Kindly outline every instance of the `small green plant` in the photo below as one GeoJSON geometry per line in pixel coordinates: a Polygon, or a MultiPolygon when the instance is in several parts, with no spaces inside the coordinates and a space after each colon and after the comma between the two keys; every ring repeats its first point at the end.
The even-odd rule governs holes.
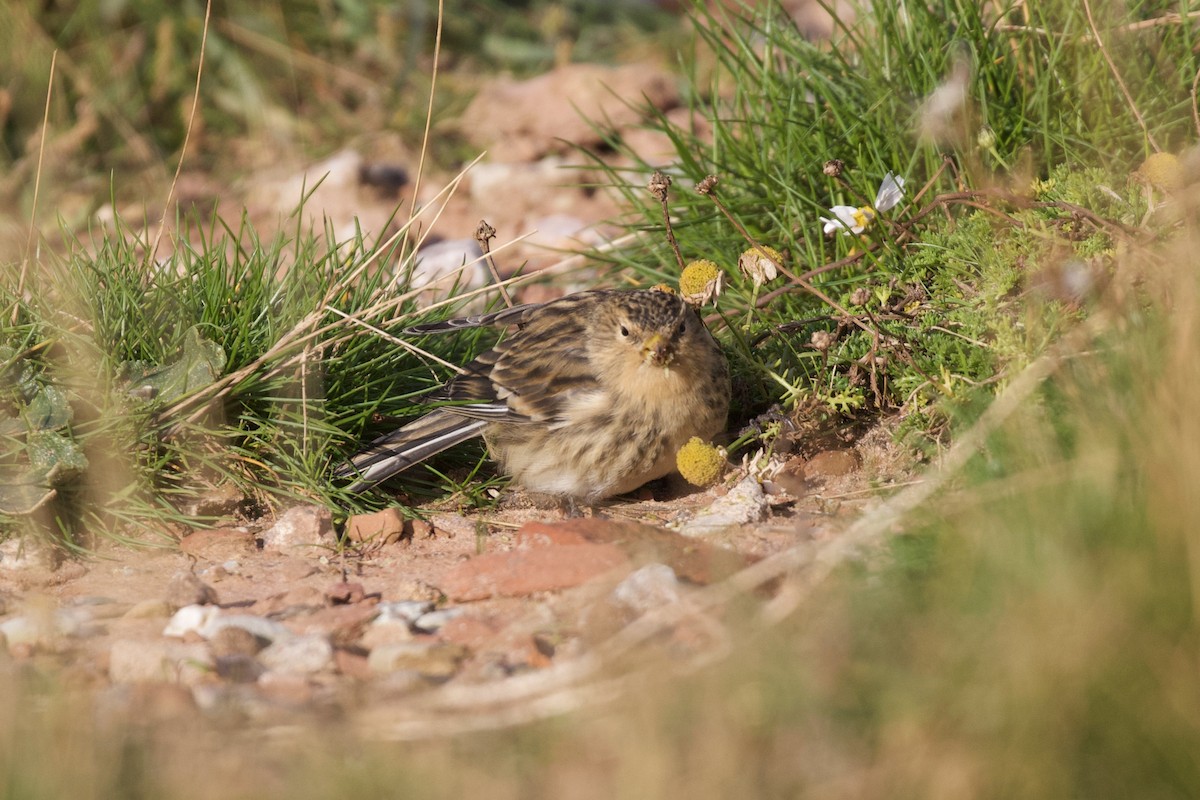
{"type": "MultiPolygon", "coordinates": [[[[673,177],[667,236],[647,235],[640,246],[609,258],[651,280],[671,282],[686,261],[708,259],[724,271],[716,312],[728,328],[721,335],[738,359],[743,419],[779,401],[802,416],[814,412],[840,418],[897,410],[931,433],[991,393],[1083,312],[1111,269],[1111,258],[1148,214],[1148,200],[1127,178],[1145,154],[1151,127],[1160,141],[1178,142],[1192,133],[1189,88],[1198,63],[1186,37],[1187,22],[1135,34],[1156,40],[1155,54],[1127,53],[1124,96],[1096,39],[1106,36],[1075,3],[1049,2],[1018,11],[966,2],[897,4],[872,2],[856,24],[839,26],[831,44],[811,42],[777,8],[757,9],[738,19],[697,6],[698,36],[718,61],[705,85],[693,74],[689,126],[660,117],[651,125],[675,143],[675,162],[668,167],[644,163],[626,149],[632,168],[607,174],[633,210],[625,222],[632,231],[663,230],[662,190],[643,191],[644,180],[660,167],[673,177]],[[1056,274],[1067,274],[1075,289],[1044,292],[1056,274]],[[747,270],[746,254],[773,248],[776,255],[747,270]],[[1087,167],[1104,151],[1106,168],[1087,167]],[[1102,126],[1096,101],[1105,98],[1102,126]]],[[[1129,14],[1151,13],[1149,3],[1129,14]]]]}

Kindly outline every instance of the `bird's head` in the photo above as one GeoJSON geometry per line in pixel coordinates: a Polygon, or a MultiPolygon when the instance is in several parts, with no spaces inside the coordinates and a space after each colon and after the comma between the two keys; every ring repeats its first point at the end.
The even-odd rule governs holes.
{"type": "Polygon", "coordinates": [[[597,319],[599,330],[596,331],[598,343],[628,367],[648,366],[666,368],[672,366],[686,349],[691,336],[703,335],[698,319],[678,295],[659,291],[616,292],[608,298],[607,307],[597,319]]]}

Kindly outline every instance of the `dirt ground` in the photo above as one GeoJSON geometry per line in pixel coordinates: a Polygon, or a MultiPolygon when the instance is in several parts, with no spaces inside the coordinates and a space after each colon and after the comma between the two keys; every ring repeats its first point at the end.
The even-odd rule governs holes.
{"type": "MultiPolygon", "coordinates": [[[[636,664],[663,657],[673,661],[700,658],[726,647],[736,634],[723,608],[694,601],[764,557],[838,536],[845,524],[910,476],[912,466],[884,429],[875,429],[851,446],[780,459],[772,476],[755,478],[734,467],[723,482],[704,491],[667,485],[643,489],[636,499],[616,500],[589,517],[569,518],[507,496],[496,511],[466,515],[433,507],[418,509],[424,519],[406,521],[393,509],[350,520],[354,540],[340,548],[321,509],[291,509],[279,517],[185,532],[177,547],[131,548],[108,543],[92,556],[53,561],[35,545],[0,553],[0,623],[11,667],[60,677],[66,684],[92,689],[105,712],[152,719],[196,716],[273,726],[329,715],[386,735],[404,735],[466,715],[544,677],[552,684],[626,640],[636,664]],[[636,623],[654,619],[652,635],[628,637],[636,623]]],[[[770,584],[749,596],[768,604],[779,587],[770,584]]]]}

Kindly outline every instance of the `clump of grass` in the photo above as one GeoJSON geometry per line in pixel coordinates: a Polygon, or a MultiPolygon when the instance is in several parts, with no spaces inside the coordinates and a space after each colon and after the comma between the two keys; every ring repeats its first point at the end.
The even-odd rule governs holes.
{"type": "MultiPolygon", "coordinates": [[[[651,125],[675,143],[674,164],[647,164],[626,150],[635,167],[606,172],[634,210],[627,222],[632,230],[662,230],[661,206],[642,189],[652,170],[663,168],[676,179],[670,210],[683,260],[709,258],[725,268],[728,287],[719,305],[730,347],[739,353],[744,418],[773,402],[842,419],[901,410],[913,429],[933,433],[962,410],[974,408],[1086,307],[1087,291],[1079,296],[1040,295],[1028,303],[1039,277],[1079,260],[1096,287],[1111,270],[1111,256],[1147,217],[1147,199],[1127,179],[1154,141],[1177,147],[1194,135],[1189,90],[1198,65],[1187,35],[1191,21],[1167,16],[1155,25],[1134,24],[1157,9],[1141,3],[1097,29],[1079,4],[1051,2],[1013,11],[972,3],[894,5],[870,2],[855,24],[841,26],[831,43],[811,43],[777,9],[757,10],[742,20],[697,7],[699,37],[718,62],[706,86],[693,77],[690,111],[704,125],[681,126],[662,116],[651,125]],[[765,287],[737,271],[739,254],[758,244],[780,250],[782,278],[765,287]],[[906,179],[904,199],[887,211],[871,208],[888,171],[906,179]],[[823,223],[838,205],[862,214],[852,236],[823,223]]],[[[662,236],[613,258],[651,281],[673,281],[679,260],[662,236]]]]}
{"type": "MultiPolygon", "coordinates": [[[[413,350],[398,347],[358,322],[387,334],[436,312],[421,311],[408,282],[411,261],[394,242],[336,241],[330,231],[262,242],[244,222],[236,230],[216,220],[206,229],[184,225],[196,241],[181,240],[169,257],[154,259],[148,239],[120,225],[90,249],[77,242],[66,257],[51,256],[31,278],[28,297],[3,296],[10,313],[0,328],[5,363],[4,400],[8,495],[1,509],[12,519],[38,510],[45,524],[71,536],[72,530],[180,518],[179,510],[217,484],[230,483],[247,497],[247,514],[286,501],[307,500],[356,508],[373,500],[343,496],[329,479],[330,467],[372,429],[378,428],[444,378],[413,350]]],[[[453,363],[468,358],[477,347],[478,331],[461,336],[432,338],[426,352],[453,363]]]]}

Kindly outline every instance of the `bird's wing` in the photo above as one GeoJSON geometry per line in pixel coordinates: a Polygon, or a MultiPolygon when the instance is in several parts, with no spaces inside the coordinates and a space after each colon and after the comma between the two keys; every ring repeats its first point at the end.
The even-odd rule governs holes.
{"type": "Polygon", "coordinates": [[[354,477],[358,480],[346,489],[351,492],[358,492],[461,442],[481,434],[486,421],[468,418],[440,408],[390,433],[376,439],[362,451],[334,472],[336,477],[354,477]]]}
{"type": "Polygon", "coordinates": [[[599,392],[600,388],[587,357],[588,305],[596,301],[598,292],[587,292],[533,308],[522,315],[522,327],[491,350],[481,355],[430,399],[466,402],[445,411],[489,421],[517,423],[539,422],[550,423],[561,422],[567,404],[585,394],[599,392]]]}

